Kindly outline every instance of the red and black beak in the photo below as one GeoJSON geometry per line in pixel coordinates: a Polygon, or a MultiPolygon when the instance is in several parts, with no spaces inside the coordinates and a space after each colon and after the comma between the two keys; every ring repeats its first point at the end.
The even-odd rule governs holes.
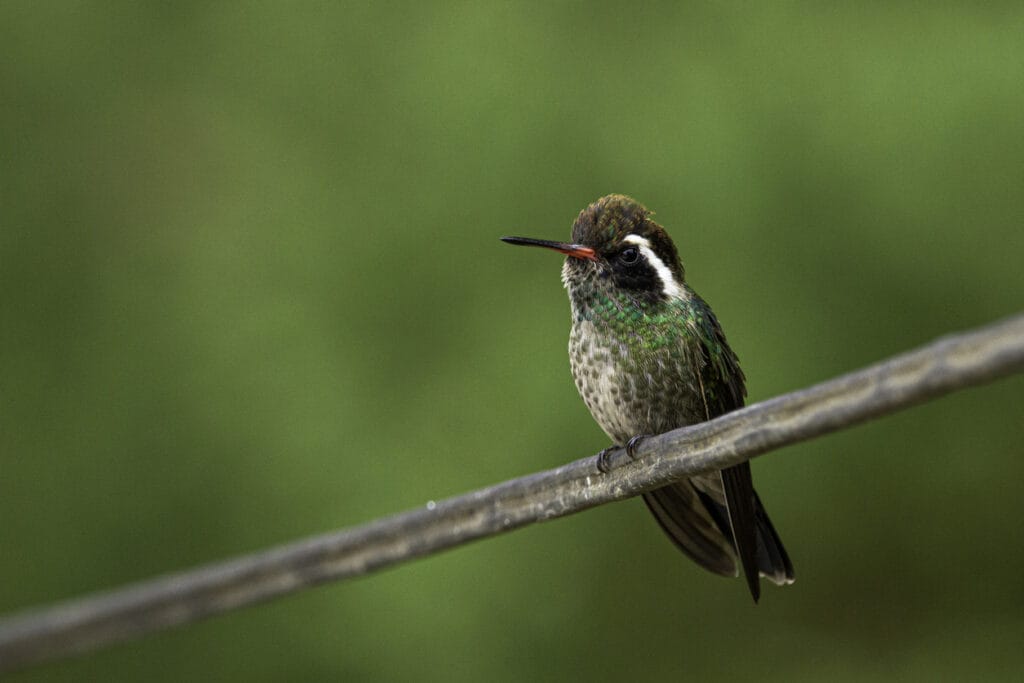
{"type": "Polygon", "coordinates": [[[542,247],[554,250],[575,258],[597,261],[598,257],[594,249],[582,245],[529,238],[519,237],[502,237],[501,240],[510,244],[542,247]]]}

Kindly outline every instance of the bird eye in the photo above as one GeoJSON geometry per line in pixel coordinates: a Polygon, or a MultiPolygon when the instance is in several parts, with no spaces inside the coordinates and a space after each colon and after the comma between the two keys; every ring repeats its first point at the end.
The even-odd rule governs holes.
{"type": "Polygon", "coordinates": [[[618,254],[620,259],[624,264],[631,265],[636,264],[639,260],[640,254],[639,250],[635,247],[628,247],[618,254]]]}

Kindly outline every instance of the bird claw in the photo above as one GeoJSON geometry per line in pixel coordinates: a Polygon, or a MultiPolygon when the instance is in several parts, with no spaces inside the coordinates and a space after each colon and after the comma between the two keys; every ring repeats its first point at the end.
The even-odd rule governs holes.
{"type": "Polygon", "coordinates": [[[636,435],[630,439],[626,446],[626,452],[630,459],[635,460],[636,458],[635,450],[641,441],[648,437],[648,435],[636,435]]]}
{"type": "Polygon", "coordinates": [[[619,449],[621,447],[613,445],[602,450],[597,457],[597,469],[603,474],[607,474],[612,469],[610,459],[611,453],[619,449]]]}

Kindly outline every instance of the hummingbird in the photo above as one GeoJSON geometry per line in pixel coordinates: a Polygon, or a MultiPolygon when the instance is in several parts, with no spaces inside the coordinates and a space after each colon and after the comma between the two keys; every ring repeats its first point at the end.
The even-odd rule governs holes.
{"type": "MultiPolygon", "coordinates": [[[[625,446],[631,457],[638,439],[705,421],[744,406],[745,377],[712,309],[686,282],[684,268],[673,241],[647,208],[626,195],[613,194],[601,198],[580,212],[572,227],[572,243],[520,237],[501,237],[507,243],[545,248],[566,255],[561,277],[570,299],[572,323],[569,340],[570,364],[576,387],[596,422],[617,447],[625,446]]],[[[712,573],[736,577],[741,570],[756,604],[760,595],[760,575],[781,586],[794,582],[793,566],[754,489],[749,461],[725,469],[695,476],[643,494],[643,499],[662,529],[683,553],[712,573]]]]}

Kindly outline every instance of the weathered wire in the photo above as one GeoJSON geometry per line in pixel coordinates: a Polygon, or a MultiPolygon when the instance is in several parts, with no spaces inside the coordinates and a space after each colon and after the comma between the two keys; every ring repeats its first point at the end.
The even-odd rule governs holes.
{"type": "Polygon", "coordinates": [[[689,475],[729,466],[774,449],[835,431],[968,387],[1024,370],[1024,314],[979,329],[945,337],[916,350],[823,383],[741,409],[711,421],[642,440],[632,461],[621,448],[608,456],[611,471],[601,473],[593,456],[349,529],[313,537],[238,558],[158,578],[0,620],[0,673],[64,657],[286,595],[321,583],[359,576],[408,560],[432,554],[475,540],[640,494],[689,475]]]}

